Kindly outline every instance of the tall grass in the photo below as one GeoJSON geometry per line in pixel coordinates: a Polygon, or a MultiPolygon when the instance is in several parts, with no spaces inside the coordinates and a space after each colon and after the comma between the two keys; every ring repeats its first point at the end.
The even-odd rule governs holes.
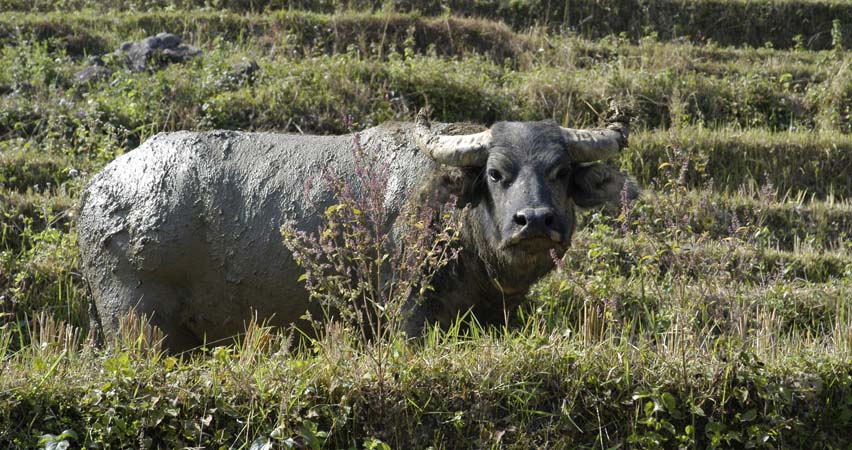
{"type": "Polygon", "coordinates": [[[544,26],[552,29],[571,30],[592,38],[622,34],[635,39],[652,32],[667,40],[685,38],[700,42],[718,42],[725,45],[772,46],[779,48],[805,46],[810,49],[830,48],[838,43],[850,47],[852,8],[841,0],[704,0],[700,1],[672,0],[657,0],[646,2],[634,0],[617,0],[604,3],[588,0],[558,2],[491,0],[472,2],[423,0],[390,2],[374,0],[341,1],[331,0],[114,0],[99,2],[88,0],[35,1],[5,0],[0,3],[0,10],[41,12],[89,9],[97,11],[121,11],[180,10],[212,7],[238,12],[257,12],[281,10],[308,10],[326,13],[348,11],[373,11],[387,9],[431,15],[449,14],[480,17],[502,21],[517,29],[544,26]],[[836,20],[837,34],[832,36],[832,27],[836,20]]]}
{"type": "MultiPolygon", "coordinates": [[[[705,1],[613,2],[602,21],[604,3],[572,2],[562,9],[545,2],[407,3],[385,8],[372,2],[213,2],[207,10],[199,2],[0,2],[0,185],[0,447],[101,446],[105,448],[600,448],[612,446],[652,448],[847,448],[852,417],[852,342],[849,150],[849,6],[836,1],[705,1]],[[386,339],[366,339],[354,326],[330,325],[313,342],[253,321],[235,343],[181,355],[163,354],[160,335],[141,318],[127,318],[121,340],[93,347],[86,313],[90,299],[75,269],[74,204],[88,176],[156,132],[180,129],[234,128],[334,134],[391,120],[408,120],[427,102],[442,121],[551,120],[574,127],[591,125],[609,96],[627,99],[638,111],[630,147],[617,163],[638,179],[646,193],[612,217],[595,210],[580,215],[578,232],[560,270],[535,286],[518,322],[504,329],[481,329],[472,318],[448,330],[431,330],[415,344],[392,332],[386,339]],[[169,30],[204,49],[200,58],[153,73],[128,74],[115,55],[104,58],[114,75],[91,85],[76,85],[74,76],[90,55],[111,52],[123,41],[169,30]],[[254,83],[231,82],[230,67],[244,58],[256,59],[261,69],[254,83]]],[[[353,208],[343,206],[335,218],[357,222],[353,208]]]]}
{"type": "Polygon", "coordinates": [[[609,311],[591,308],[568,315],[577,325],[555,329],[533,318],[519,331],[499,333],[473,328],[467,335],[434,331],[414,349],[405,341],[392,341],[394,352],[386,362],[389,377],[380,388],[367,354],[376,343],[358,344],[351,333],[327,333],[314,352],[287,351],[288,336],[250,327],[240,347],[222,347],[191,357],[154,357],[134,347],[102,353],[66,352],[62,346],[38,344],[3,361],[2,440],[20,447],[31,445],[43,434],[73,430],[79,438],[75,444],[190,446],[220,444],[247,449],[252,443],[337,448],[383,442],[394,447],[434,445],[438,448],[502,445],[512,447],[590,447],[617,442],[667,447],[685,443],[696,446],[751,445],[759,448],[844,445],[851,406],[846,400],[852,389],[843,355],[849,351],[849,321],[843,321],[819,336],[801,329],[778,333],[775,308],[745,306],[737,300],[728,305],[730,326],[712,328],[696,319],[693,301],[674,288],[675,310],[639,313],[623,326],[615,326],[609,311]]]}

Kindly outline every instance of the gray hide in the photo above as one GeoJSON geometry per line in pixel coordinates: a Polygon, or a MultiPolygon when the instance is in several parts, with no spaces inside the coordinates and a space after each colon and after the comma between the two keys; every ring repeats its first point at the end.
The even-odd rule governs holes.
{"type": "MultiPolygon", "coordinates": [[[[322,178],[322,167],[352,167],[353,136],[327,137],[225,131],[205,133],[183,132],[156,135],[138,148],[116,159],[89,182],[82,200],[78,225],[83,271],[93,290],[103,327],[108,334],[116,331],[119,318],[131,309],[153,316],[153,322],[169,334],[169,346],[183,348],[197,344],[203,335],[209,342],[240,333],[252,309],[279,324],[296,323],[308,308],[307,294],[297,280],[302,272],[284,246],[279,229],[286,219],[293,219],[298,229],[316,231],[323,210],[336,202],[322,178]],[[305,193],[305,180],[313,180],[311,191],[305,193]]],[[[410,133],[393,124],[361,133],[363,146],[382,152],[384,161],[390,161],[392,188],[387,203],[394,213],[421,177],[436,165],[414,147],[410,133]]]]}
{"type": "MultiPolygon", "coordinates": [[[[78,228],[82,270],[92,289],[104,331],[110,336],[118,330],[118,320],[132,310],[147,315],[168,335],[166,346],[177,351],[241,333],[253,310],[276,325],[305,325],[299,320],[311,306],[299,277],[302,273],[285,247],[279,229],[285,220],[294,219],[297,230],[316,231],[324,210],[336,202],[331,188],[323,183],[322,168],[353,168],[353,136],[310,136],[221,131],[161,133],[113,162],[90,180],[82,197],[78,228]],[[313,180],[310,192],[305,191],[305,180],[313,180]]],[[[512,246],[513,258],[494,257],[498,244],[504,225],[510,228],[519,220],[517,212],[504,221],[488,218],[501,205],[488,205],[500,196],[474,194],[474,207],[463,221],[462,256],[435,279],[436,300],[417,307],[406,331],[417,334],[425,321],[445,324],[470,308],[482,322],[496,322],[519,303],[531,283],[552,269],[548,239],[537,239],[530,257],[522,246],[512,246]]],[[[442,167],[417,147],[414,125],[390,123],[359,133],[362,146],[389,164],[390,177],[386,203],[391,221],[410,197],[442,167]]],[[[512,203],[526,208],[523,197],[532,191],[559,209],[556,220],[566,240],[556,247],[560,256],[567,248],[574,225],[574,202],[562,179],[546,183],[521,178],[523,172],[542,179],[537,168],[520,163],[517,183],[504,189],[512,203]],[[559,198],[552,202],[539,193],[556,182],[559,198]]],[[[576,169],[584,177],[571,185],[591,184],[603,202],[617,200],[625,178],[616,171],[582,167],[576,169]]],[[[537,136],[495,141],[497,146],[541,146],[537,136]]],[[[466,169],[472,184],[485,188],[484,168],[466,169]]],[[[498,129],[530,131],[532,126],[510,123],[498,129]]],[[[555,132],[550,140],[560,140],[557,126],[544,123],[535,126],[555,132]]],[[[553,142],[546,142],[548,151],[537,152],[552,160],[553,142]]],[[[343,170],[342,176],[354,184],[354,175],[343,170]]],[[[538,153],[527,148],[525,158],[538,153]]],[[[535,214],[543,208],[532,208],[526,214],[535,214]]]]}

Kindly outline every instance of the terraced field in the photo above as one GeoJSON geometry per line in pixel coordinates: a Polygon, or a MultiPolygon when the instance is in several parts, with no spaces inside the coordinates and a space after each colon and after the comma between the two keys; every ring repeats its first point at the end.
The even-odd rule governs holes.
{"type": "Polygon", "coordinates": [[[838,0],[683,0],[404,2],[126,0],[0,1],[0,447],[11,448],[549,448],[849,448],[852,443],[852,103],[852,6],[838,0]],[[562,268],[532,289],[530,306],[509,330],[460,329],[432,333],[421,342],[362,343],[351,332],[335,329],[311,346],[254,323],[240,342],[184,355],[161,354],[139,321],[126,324],[138,336],[99,350],[89,342],[89,295],[77,271],[75,204],[88,176],[159,131],[219,128],[337,134],[391,120],[409,120],[427,103],[441,121],[552,120],[572,127],[595,126],[610,97],[630,104],[636,116],[630,146],[618,162],[643,188],[642,198],[618,211],[589,211],[562,268]],[[122,43],[165,31],[174,33],[203,52],[191,61],[144,72],[129,72],[114,52],[122,43]],[[76,76],[96,54],[112,72],[103,79],[80,83],[76,76]],[[250,77],[235,68],[250,59],[260,68],[250,77]]]}

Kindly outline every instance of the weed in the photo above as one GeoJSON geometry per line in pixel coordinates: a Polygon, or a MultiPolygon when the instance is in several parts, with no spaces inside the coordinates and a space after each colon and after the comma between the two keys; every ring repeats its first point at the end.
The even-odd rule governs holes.
{"type": "Polygon", "coordinates": [[[674,447],[847,448],[852,417],[850,302],[852,295],[850,141],[849,5],[839,0],[726,2],[647,1],[573,2],[567,8],[529,1],[431,2],[320,1],[66,0],[56,2],[0,0],[0,231],[0,447],[219,448],[521,448],[674,447]],[[630,146],[619,162],[645,188],[641,198],[612,216],[595,211],[580,214],[573,244],[556,272],[534,287],[518,327],[496,333],[471,324],[430,331],[414,346],[395,333],[405,299],[429,294],[429,277],[451,253],[453,228],[434,227],[426,212],[405,212],[396,228],[371,220],[381,216],[382,164],[363,166],[361,188],[338,186],[340,202],[325,214],[338,234],[291,234],[317,291],[335,312],[314,345],[254,320],[235,344],[184,355],[162,355],[159,334],[140,318],[127,318],[123,338],[104,351],[91,347],[86,312],[89,297],[75,271],[74,205],[88,176],[155,133],[183,129],[229,128],[335,134],[392,120],[410,120],[415,110],[429,102],[441,121],[552,120],[573,127],[592,125],[608,96],[627,99],[637,112],[630,146]],[[161,31],[173,31],[204,50],[200,58],[153,73],[128,73],[110,53],[122,43],[161,31]],[[73,76],[97,53],[114,74],[85,88],[73,85],[73,76]],[[230,67],[247,57],[260,66],[254,84],[227,82],[230,67]],[[427,238],[450,246],[441,248],[417,244],[427,238]],[[335,276],[357,270],[355,278],[335,276]]]}
{"type": "Polygon", "coordinates": [[[407,318],[407,308],[414,302],[423,302],[427,298],[432,277],[456,256],[450,245],[455,241],[458,227],[449,212],[435,211],[426,205],[406,204],[395,218],[389,216],[386,202],[389,176],[387,166],[376,159],[370,149],[363,148],[356,134],[354,161],[355,185],[350,185],[336,174],[337,168],[325,168],[325,181],[332,186],[339,202],[325,210],[322,228],[315,234],[306,233],[289,224],[281,228],[286,244],[306,273],[303,278],[312,297],[323,305],[326,320],[337,317],[366,341],[373,338],[384,341],[394,337],[407,318]]]}
{"type": "MultiPolygon", "coordinates": [[[[361,344],[356,346],[371,363],[371,374],[376,379],[379,397],[387,398],[391,361],[402,356],[405,337],[401,333],[415,304],[427,301],[441,301],[430,296],[432,278],[458,255],[452,244],[457,240],[458,216],[451,215],[449,206],[436,210],[426,204],[406,203],[397,214],[389,215],[387,201],[389,174],[387,164],[377,160],[370,148],[363,147],[356,133],[354,148],[354,184],[349,184],[335,174],[339,168],[325,167],[325,181],[332,187],[339,202],[325,211],[320,229],[314,235],[298,229],[292,224],[286,224],[281,228],[285,244],[292,252],[297,262],[305,271],[303,278],[312,300],[320,303],[324,318],[313,320],[314,328],[322,335],[332,322],[341,322],[342,328],[325,335],[320,344],[326,354],[341,344],[334,343],[354,334],[361,344]]],[[[309,431],[311,436],[316,435],[314,426],[307,421],[309,431]]],[[[308,443],[318,442],[314,438],[303,436],[308,443]]],[[[384,417],[388,412],[382,407],[378,413],[384,417]]],[[[310,182],[304,189],[310,190],[310,182]]]]}

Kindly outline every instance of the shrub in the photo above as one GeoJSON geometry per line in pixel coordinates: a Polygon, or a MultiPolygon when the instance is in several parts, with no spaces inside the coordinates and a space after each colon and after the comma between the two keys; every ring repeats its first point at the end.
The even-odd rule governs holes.
{"type": "Polygon", "coordinates": [[[452,247],[458,228],[453,216],[442,208],[436,210],[429,206],[410,202],[403,206],[395,220],[385,204],[390,169],[363,148],[355,135],[355,185],[348,184],[334,173],[340,168],[326,168],[325,176],[340,202],[324,211],[322,228],[315,234],[298,230],[291,222],[281,228],[285,243],[305,271],[303,278],[313,300],[319,302],[326,316],[324,321],[339,321],[365,341],[373,339],[384,341],[395,336],[405,321],[410,302],[424,302],[431,288],[429,284],[433,276],[457,255],[452,247]]]}

